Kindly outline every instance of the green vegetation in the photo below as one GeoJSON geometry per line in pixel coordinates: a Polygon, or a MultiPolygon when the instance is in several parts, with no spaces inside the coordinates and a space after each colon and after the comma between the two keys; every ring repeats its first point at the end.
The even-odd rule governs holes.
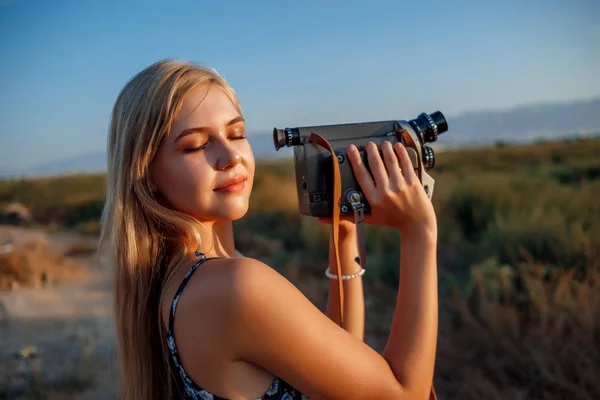
{"type": "MultiPolygon", "coordinates": [[[[433,200],[440,227],[440,265],[459,274],[468,272],[468,267],[492,257],[500,263],[515,263],[531,259],[550,267],[584,267],[597,258],[600,247],[600,158],[600,140],[579,140],[523,146],[502,146],[496,148],[438,152],[436,167],[430,172],[437,182],[433,200]]],[[[298,213],[292,160],[258,162],[249,214],[235,223],[237,244],[241,251],[282,268],[289,263],[325,263],[327,256],[329,227],[298,213]]],[[[34,220],[41,224],[94,232],[101,212],[106,181],[103,175],[74,176],[25,180],[0,181],[0,206],[10,202],[21,202],[31,209],[34,220]]],[[[396,281],[399,237],[394,230],[380,227],[368,227],[368,252],[371,270],[368,275],[370,280],[396,281]]]]}
{"type": "MultiPolygon", "coordinates": [[[[600,387],[597,382],[600,340],[600,140],[588,139],[519,146],[504,145],[493,148],[438,152],[436,166],[430,173],[437,182],[433,200],[439,222],[440,336],[435,382],[440,397],[468,399],[491,398],[559,398],[584,399],[600,397],[600,387]]],[[[292,160],[258,163],[250,211],[242,220],[235,222],[236,245],[242,253],[262,260],[282,271],[319,307],[324,307],[327,299],[327,281],[322,277],[327,260],[329,227],[298,213],[292,160]]],[[[0,206],[18,201],[30,208],[34,219],[39,224],[96,233],[105,189],[105,178],[101,175],[92,175],[29,180],[0,181],[0,206]]],[[[367,340],[378,350],[382,349],[391,319],[397,283],[400,237],[393,229],[368,226],[369,271],[365,276],[367,303],[367,340]]]]}

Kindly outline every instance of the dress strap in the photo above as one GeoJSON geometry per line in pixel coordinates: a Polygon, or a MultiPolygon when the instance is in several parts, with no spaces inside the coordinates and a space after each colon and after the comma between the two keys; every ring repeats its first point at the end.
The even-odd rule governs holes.
{"type": "Polygon", "coordinates": [[[198,259],[198,260],[189,270],[185,276],[177,290],[171,305],[168,330],[173,333],[174,329],[174,318],[176,310],[177,305],[180,297],[186,285],[190,279],[193,274],[203,262],[215,258],[208,258],[202,253],[196,250],[194,254],[198,259]]]}

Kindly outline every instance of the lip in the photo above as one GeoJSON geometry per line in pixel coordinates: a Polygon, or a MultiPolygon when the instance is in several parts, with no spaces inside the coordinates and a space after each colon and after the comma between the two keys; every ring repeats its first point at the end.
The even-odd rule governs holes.
{"type": "Polygon", "coordinates": [[[228,179],[221,185],[213,190],[217,192],[235,193],[241,191],[245,186],[245,182],[248,178],[244,176],[237,176],[228,179]]]}

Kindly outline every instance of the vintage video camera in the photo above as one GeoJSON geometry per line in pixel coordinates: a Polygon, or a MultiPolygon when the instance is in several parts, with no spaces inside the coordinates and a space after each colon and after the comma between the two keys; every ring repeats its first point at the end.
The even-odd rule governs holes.
{"type": "Polygon", "coordinates": [[[315,133],[325,138],[334,150],[339,163],[341,179],[341,214],[352,214],[357,203],[361,203],[365,214],[370,213],[370,207],[357,182],[346,154],[346,148],[351,144],[356,145],[366,166],[369,170],[365,146],[371,140],[380,147],[386,141],[390,141],[392,145],[399,141],[405,145],[416,173],[429,197],[433,195],[434,181],[426,172],[435,166],[435,155],[433,149],[424,143],[435,142],[439,134],[446,132],[448,128],[447,121],[441,112],[437,111],[431,114],[423,113],[413,120],[387,121],[301,127],[280,129],[274,128],[273,133],[274,146],[277,151],[283,147],[294,147],[294,156],[296,183],[299,208],[300,214],[316,217],[331,217],[333,210],[333,156],[328,150],[311,142],[308,137],[315,133]]]}

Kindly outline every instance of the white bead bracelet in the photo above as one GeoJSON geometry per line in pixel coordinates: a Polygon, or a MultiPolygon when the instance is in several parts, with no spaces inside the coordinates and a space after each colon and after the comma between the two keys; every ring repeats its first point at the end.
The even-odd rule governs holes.
{"type": "MultiPolygon", "coordinates": [[[[360,276],[365,275],[364,274],[366,270],[362,268],[358,271],[359,272],[353,274],[347,275],[342,275],[342,280],[347,280],[356,278],[360,276]]],[[[325,270],[325,275],[330,279],[334,280],[338,280],[338,276],[330,271],[329,267],[325,270]]]]}

